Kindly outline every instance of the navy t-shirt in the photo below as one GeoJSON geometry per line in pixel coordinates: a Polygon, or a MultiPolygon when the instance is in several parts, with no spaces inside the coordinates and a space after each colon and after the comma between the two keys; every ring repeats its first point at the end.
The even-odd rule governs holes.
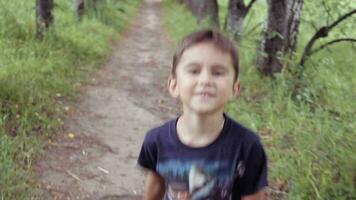
{"type": "Polygon", "coordinates": [[[257,135],[248,129],[244,127],[224,114],[225,120],[223,128],[220,134],[216,140],[207,146],[196,148],[187,146],[180,141],[177,135],[176,128],[177,119],[169,121],[159,127],[153,129],[148,132],[145,137],[138,160],[138,164],[142,167],[153,171],[164,178],[166,187],[165,200],[183,199],[198,200],[238,200],[244,195],[253,194],[263,187],[267,185],[267,162],[265,153],[257,135]]]}

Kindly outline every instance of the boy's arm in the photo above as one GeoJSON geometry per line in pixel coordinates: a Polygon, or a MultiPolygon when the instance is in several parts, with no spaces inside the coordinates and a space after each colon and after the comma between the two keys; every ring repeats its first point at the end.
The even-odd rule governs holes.
{"type": "Polygon", "coordinates": [[[165,192],[165,186],[164,181],[158,174],[153,171],[149,170],[147,174],[146,183],[145,185],[144,200],[159,200],[163,199],[165,192]]]}
{"type": "Polygon", "coordinates": [[[244,196],[241,197],[241,200],[264,200],[265,198],[265,194],[264,189],[260,189],[259,191],[255,193],[250,195],[244,196]]]}
{"type": "Polygon", "coordinates": [[[240,190],[241,200],[265,200],[265,188],[268,184],[267,177],[267,158],[265,154],[264,150],[260,142],[256,141],[252,146],[248,156],[247,155],[246,163],[244,167],[244,172],[242,176],[238,181],[236,189],[240,190]]]}

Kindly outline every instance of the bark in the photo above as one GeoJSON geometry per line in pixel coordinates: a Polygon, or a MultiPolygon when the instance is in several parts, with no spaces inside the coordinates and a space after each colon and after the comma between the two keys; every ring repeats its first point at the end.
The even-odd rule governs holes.
{"type": "Polygon", "coordinates": [[[267,23],[265,27],[263,38],[261,43],[261,47],[262,57],[259,58],[259,69],[263,74],[267,75],[271,75],[277,72],[280,72],[282,68],[282,64],[278,58],[277,53],[283,50],[284,37],[283,39],[284,31],[286,26],[287,4],[286,0],[268,0],[268,14],[267,23]]]}
{"type": "Polygon", "coordinates": [[[297,36],[299,31],[299,27],[301,12],[303,4],[303,0],[292,0],[294,1],[289,1],[287,10],[288,12],[288,18],[286,34],[285,39],[285,47],[284,51],[286,52],[290,52],[295,51],[297,42],[297,36]]]}
{"type": "Polygon", "coordinates": [[[78,18],[79,19],[81,19],[84,14],[84,0],[73,0],[73,7],[74,11],[78,18]]]}
{"type": "Polygon", "coordinates": [[[210,24],[214,26],[219,26],[218,17],[218,7],[217,0],[184,0],[184,2],[187,7],[193,14],[197,19],[199,23],[200,22],[207,19],[210,24]]]}
{"type": "Polygon", "coordinates": [[[46,29],[51,25],[54,19],[53,18],[52,12],[53,6],[53,0],[36,0],[36,22],[37,36],[38,38],[42,38],[46,29]]]}
{"type": "Polygon", "coordinates": [[[239,37],[241,34],[243,26],[243,22],[245,17],[248,13],[253,4],[257,1],[255,0],[250,0],[249,4],[247,6],[244,2],[244,0],[229,0],[228,7],[228,11],[225,22],[225,29],[234,35],[235,39],[239,39],[239,37]]]}
{"type": "Polygon", "coordinates": [[[258,59],[258,67],[261,73],[265,75],[272,75],[282,70],[283,64],[280,58],[287,53],[290,53],[295,50],[298,32],[300,14],[302,7],[303,0],[268,0],[268,17],[265,26],[263,38],[261,42],[260,48],[261,54],[258,59]]]}

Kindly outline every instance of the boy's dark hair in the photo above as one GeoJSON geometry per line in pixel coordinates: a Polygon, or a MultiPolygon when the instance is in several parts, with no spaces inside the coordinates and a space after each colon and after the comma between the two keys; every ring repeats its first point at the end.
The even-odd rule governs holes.
{"type": "Polygon", "coordinates": [[[198,31],[192,33],[188,35],[184,38],[182,40],[178,45],[175,53],[173,57],[172,69],[171,73],[174,77],[176,74],[176,68],[181,58],[181,57],[186,49],[196,44],[204,42],[209,42],[222,51],[230,54],[232,61],[233,67],[235,71],[235,78],[234,76],[235,81],[237,80],[239,72],[239,59],[237,51],[231,41],[221,33],[218,31],[210,29],[206,29],[198,31]]]}

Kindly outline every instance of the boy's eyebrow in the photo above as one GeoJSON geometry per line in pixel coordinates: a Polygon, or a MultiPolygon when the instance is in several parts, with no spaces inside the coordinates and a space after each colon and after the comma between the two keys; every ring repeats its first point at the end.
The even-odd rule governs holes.
{"type": "Polygon", "coordinates": [[[186,67],[192,67],[199,66],[201,65],[197,62],[190,62],[186,64],[186,67]]]}
{"type": "Polygon", "coordinates": [[[213,66],[212,64],[213,68],[218,68],[221,69],[219,68],[227,69],[228,67],[224,65],[220,64],[213,64],[213,66]]]}
{"type": "MultiPolygon", "coordinates": [[[[201,63],[197,62],[193,62],[195,61],[191,62],[190,62],[185,65],[185,68],[196,67],[200,67],[201,65],[201,63]]],[[[220,64],[217,63],[212,65],[212,69],[228,69],[228,66],[227,66],[220,64]]]]}

